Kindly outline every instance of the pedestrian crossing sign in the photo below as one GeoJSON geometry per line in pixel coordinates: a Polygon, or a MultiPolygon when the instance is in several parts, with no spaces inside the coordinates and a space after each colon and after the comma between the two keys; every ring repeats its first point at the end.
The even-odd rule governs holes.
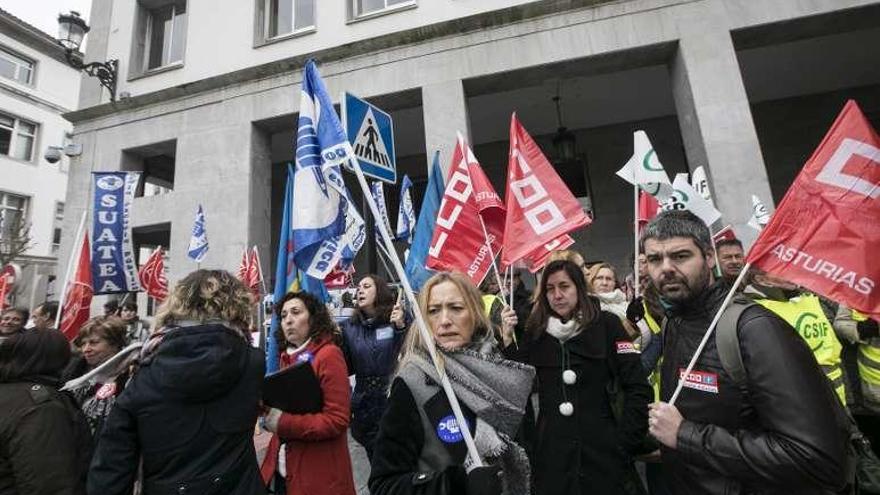
{"type": "Polygon", "coordinates": [[[389,183],[396,183],[396,160],[394,144],[393,122],[391,116],[377,107],[357,97],[346,92],[342,100],[342,108],[343,122],[348,139],[365,175],[389,183]]]}

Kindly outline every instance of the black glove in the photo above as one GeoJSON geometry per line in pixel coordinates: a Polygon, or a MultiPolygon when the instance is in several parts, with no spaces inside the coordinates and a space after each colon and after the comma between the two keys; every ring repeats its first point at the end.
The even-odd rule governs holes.
{"type": "Polygon", "coordinates": [[[871,338],[880,336],[880,330],[878,330],[878,321],[871,319],[863,321],[859,321],[857,324],[857,329],[860,340],[867,340],[871,338]]]}
{"type": "Polygon", "coordinates": [[[501,471],[499,466],[488,465],[472,469],[467,475],[467,495],[500,495],[502,492],[501,471]]]}
{"type": "Polygon", "coordinates": [[[629,304],[626,311],[626,316],[628,320],[634,323],[637,323],[643,319],[645,315],[645,310],[643,302],[643,298],[641,296],[633,299],[629,304]]]}

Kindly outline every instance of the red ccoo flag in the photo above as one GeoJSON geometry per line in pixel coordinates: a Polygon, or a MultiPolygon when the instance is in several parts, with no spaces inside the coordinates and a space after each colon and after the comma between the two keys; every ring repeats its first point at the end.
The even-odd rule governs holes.
{"type": "Polygon", "coordinates": [[[254,295],[258,302],[261,294],[261,282],[262,284],[261,271],[259,265],[260,261],[257,252],[255,245],[248,253],[248,261],[246,273],[246,284],[254,295]]]}
{"type": "Polygon", "coordinates": [[[158,247],[150,256],[139,270],[138,275],[142,288],[144,288],[148,295],[160,302],[166,298],[168,293],[167,279],[165,274],[164,259],[164,255],[162,247],[158,247]]]}
{"type": "Polygon", "coordinates": [[[64,305],[61,309],[62,317],[60,324],[60,330],[69,340],[73,340],[77,335],[80,328],[88,319],[90,314],[90,306],[93,294],[93,289],[90,262],[90,245],[87,232],[84,237],[74,278],[65,289],[64,305]]]}
{"type": "MultiPolygon", "coordinates": [[[[473,156],[463,138],[459,137],[453,156],[444,194],[438,212],[431,243],[426,260],[426,267],[435,270],[459,271],[467,275],[475,285],[479,285],[491,267],[493,260],[486,245],[480,213],[480,204],[491,210],[498,210],[491,197],[483,197],[479,202],[471,173],[472,166],[469,157],[473,156]]],[[[501,237],[501,222],[492,222],[485,218],[486,229],[496,248],[495,253],[500,245],[497,240],[501,237]]]]}
{"type": "Polygon", "coordinates": [[[875,318],[880,318],[880,291],[876,288],[880,275],[880,261],[874,251],[880,242],[880,139],[854,101],[850,99],[817,149],[806,163],[780,203],[778,208],[750,251],[747,261],[769,273],[804,286],[822,295],[875,318]]]}
{"type": "Polygon", "coordinates": [[[558,239],[565,234],[591,223],[591,219],[585,214],[579,202],[567,187],[531,137],[521,125],[514,112],[511,118],[510,133],[510,148],[506,197],[507,213],[503,241],[502,264],[507,266],[529,255],[541,247],[558,239]]]}

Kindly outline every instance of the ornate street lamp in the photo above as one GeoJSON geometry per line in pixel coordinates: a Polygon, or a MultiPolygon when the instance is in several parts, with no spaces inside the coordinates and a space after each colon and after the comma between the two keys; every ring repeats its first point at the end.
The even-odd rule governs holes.
{"type": "Polygon", "coordinates": [[[105,62],[94,62],[86,64],[76,55],[85,35],[91,29],[75,10],[67,14],[60,14],[58,18],[59,28],[58,42],[64,47],[68,64],[72,67],[98,79],[101,85],[109,90],[111,101],[116,100],[116,89],[118,60],[112,59],[105,62]]]}

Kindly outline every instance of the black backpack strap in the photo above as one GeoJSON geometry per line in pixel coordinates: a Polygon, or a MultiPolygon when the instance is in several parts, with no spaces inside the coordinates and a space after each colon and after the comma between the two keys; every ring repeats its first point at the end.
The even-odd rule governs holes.
{"type": "Polygon", "coordinates": [[[743,362],[737,330],[739,318],[745,310],[756,304],[746,298],[736,297],[724,311],[721,316],[715,330],[716,347],[723,368],[732,379],[736,385],[741,387],[745,385],[747,376],[743,362]]]}

